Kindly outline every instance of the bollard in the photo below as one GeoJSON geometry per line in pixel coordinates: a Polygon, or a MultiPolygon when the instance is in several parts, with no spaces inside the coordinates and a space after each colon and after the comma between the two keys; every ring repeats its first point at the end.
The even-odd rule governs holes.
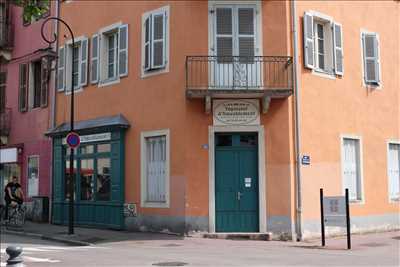
{"type": "Polygon", "coordinates": [[[21,256],[22,251],[23,251],[22,247],[18,246],[9,246],[8,248],[7,246],[6,252],[9,256],[9,258],[7,261],[7,265],[5,266],[12,266],[14,267],[23,266],[23,260],[21,256]]]}

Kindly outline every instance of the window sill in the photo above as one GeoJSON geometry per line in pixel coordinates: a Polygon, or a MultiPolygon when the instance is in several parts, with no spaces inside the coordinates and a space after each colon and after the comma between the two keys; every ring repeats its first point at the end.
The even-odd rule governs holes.
{"type": "MultiPolygon", "coordinates": [[[[83,88],[81,87],[77,88],[74,88],[74,96],[77,92],[78,93],[83,91],[83,88]]],[[[65,94],[67,95],[71,95],[72,91],[69,90],[65,90],[65,94]]],[[[61,90],[60,92],[62,92],[61,90]]]]}
{"type": "Polygon", "coordinates": [[[360,199],[355,200],[351,200],[350,198],[349,203],[349,204],[354,205],[361,205],[365,204],[364,200],[358,200],[360,199]]]}
{"type": "Polygon", "coordinates": [[[141,205],[142,208],[169,208],[169,203],[167,202],[142,202],[141,205]]]}
{"type": "Polygon", "coordinates": [[[398,204],[400,202],[400,198],[391,198],[390,197],[389,202],[392,203],[398,204]]]}
{"type": "Polygon", "coordinates": [[[381,82],[379,83],[365,82],[365,80],[363,80],[364,87],[368,88],[366,89],[377,90],[381,90],[382,88],[382,84],[381,82]]]}
{"type": "Polygon", "coordinates": [[[98,83],[98,87],[104,87],[112,85],[119,83],[120,83],[120,79],[118,78],[113,78],[115,79],[110,79],[101,81],[98,83]]]}
{"type": "Polygon", "coordinates": [[[334,73],[325,71],[323,70],[317,69],[313,69],[312,71],[312,75],[313,74],[320,77],[329,79],[334,80],[336,79],[336,75],[334,73]]]}
{"type": "Polygon", "coordinates": [[[150,70],[144,71],[146,70],[142,70],[142,73],[141,78],[145,78],[154,76],[159,74],[168,73],[169,71],[169,69],[168,64],[166,67],[158,69],[150,70]]]}

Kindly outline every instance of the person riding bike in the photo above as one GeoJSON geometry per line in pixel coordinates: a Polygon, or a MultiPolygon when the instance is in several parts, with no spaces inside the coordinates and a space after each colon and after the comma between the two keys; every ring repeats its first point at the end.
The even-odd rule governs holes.
{"type": "Polygon", "coordinates": [[[5,194],[4,198],[6,203],[4,219],[7,220],[8,218],[8,211],[9,207],[21,207],[24,198],[21,186],[18,182],[18,180],[16,176],[12,176],[12,181],[7,184],[4,190],[5,194]]]}

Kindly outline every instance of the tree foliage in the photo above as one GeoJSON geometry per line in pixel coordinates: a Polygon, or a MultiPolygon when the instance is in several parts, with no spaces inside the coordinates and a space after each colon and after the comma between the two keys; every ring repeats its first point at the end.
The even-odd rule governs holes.
{"type": "Polygon", "coordinates": [[[49,11],[50,1],[51,0],[10,0],[12,4],[19,6],[23,8],[23,14],[24,20],[29,21],[33,19],[37,19],[39,18],[49,11]]]}

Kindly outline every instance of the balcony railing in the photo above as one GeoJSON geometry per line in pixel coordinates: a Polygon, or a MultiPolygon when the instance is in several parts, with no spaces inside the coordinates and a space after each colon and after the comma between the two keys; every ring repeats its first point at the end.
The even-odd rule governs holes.
{"type": "Polygon", "coordinates": [[[256,90],[292,90],[292,58],[285,56],[256,56],[250,57],[232,56],[228,57],[206,56],[188,56],[186,59],[186,90],[238,90],[242,91],[247,90],[251,91],[256,90]]]}
{"type": "Polygon", "coordinates": [[[4,110],[0,110],[0,136],[8,136],[10,132],[11,128],[11,117],[12,111],[11,113],[11,108],[5,108],[4,110]]]}

